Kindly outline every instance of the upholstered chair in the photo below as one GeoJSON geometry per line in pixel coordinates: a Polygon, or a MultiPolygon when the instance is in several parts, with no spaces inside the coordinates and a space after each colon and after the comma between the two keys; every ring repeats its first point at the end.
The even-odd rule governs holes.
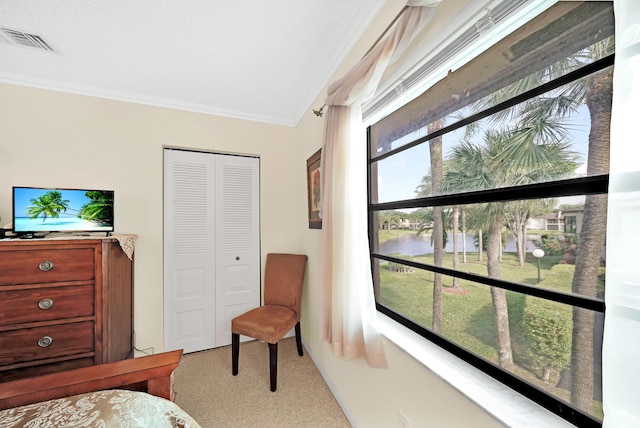
{"type": "Polygon", "coordinates": [[[269,253],[266,259],[264,282],[264,304],[232,319],[231,323],[232,339],[232,373],[235,377],[238,373],[239,351],[239,339],[241,334],[268,343],[270,366],[270,390],[276,392],[278,342],[294,327],[298,354],[303,357],[300,328],[302,287],[306,268],[307,255],[269,253]]]}

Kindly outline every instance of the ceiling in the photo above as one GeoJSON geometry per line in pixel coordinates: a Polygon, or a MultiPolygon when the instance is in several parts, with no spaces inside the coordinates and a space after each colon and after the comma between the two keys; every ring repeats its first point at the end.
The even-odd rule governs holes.
{"type": "Polygon", "coordinates": [[[29,86],[132,102],[291,126],[295,126],[330,82],[330,78],[385,2],[381,0],[226,0],[0,0],[0,82],[29,86]],[[24,46],[41,43],[40,47],[24,46]]]}

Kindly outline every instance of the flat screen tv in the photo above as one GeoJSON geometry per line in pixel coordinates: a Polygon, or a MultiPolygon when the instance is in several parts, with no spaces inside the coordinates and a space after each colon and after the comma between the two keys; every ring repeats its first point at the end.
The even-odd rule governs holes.
{"type": "Polygon", "coordinates": [[[78,233],[97,232],[104,232],[108,233],[114,231],[114,191],[107,190],[24,187],[13,186],[13,232],[17,235],[45,234],[49,232],[74,232],[78,233]]]}

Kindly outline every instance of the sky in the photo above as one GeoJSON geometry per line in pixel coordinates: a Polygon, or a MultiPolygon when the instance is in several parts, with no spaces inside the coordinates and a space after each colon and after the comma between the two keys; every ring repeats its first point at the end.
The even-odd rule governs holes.
{"type": "MultiPolygon", "coordinates": [[[[16,187],[14,190],[14,195],[15,217],[27,217],[27,207],[32,206],[31,199],[35,199],[51,190],[57,190],[61,192],[63,200],[69,200],[69,208],[66,213],[66,215],[75,217],[82,206],[90,201],[90,199],[84,196],[87,190],[46,189],[42,188],[22,188],[16,187]]],[[[65,215],[65,213],[60,213],[61,217],[65,215]]]]}

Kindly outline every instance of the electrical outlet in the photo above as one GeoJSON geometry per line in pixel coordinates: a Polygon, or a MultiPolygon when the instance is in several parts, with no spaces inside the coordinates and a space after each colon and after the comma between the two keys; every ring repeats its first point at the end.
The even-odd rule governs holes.
{"type": "Polygon", "coordinates": [[[398,414],[399,428],[410,428],[411,426],[410,420],[408,418],[401,410],[398,410],[398,414]]]}

